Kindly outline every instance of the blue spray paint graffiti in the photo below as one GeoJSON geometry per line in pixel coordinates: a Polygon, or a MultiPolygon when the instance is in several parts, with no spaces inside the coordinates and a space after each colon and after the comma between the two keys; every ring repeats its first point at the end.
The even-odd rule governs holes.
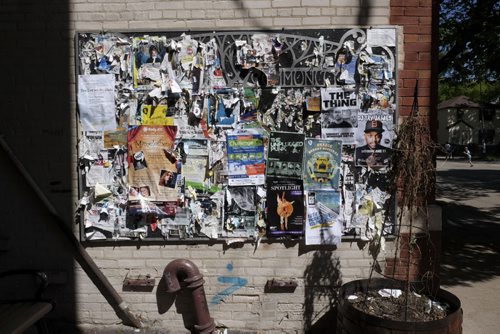
{"type": "MultiPolygon", "coordinates": [[[[247,285],[248,281],[247,279],[239,277],[223,276],[218,277],[218,281],[223,284],[231,284],[231,286],[223,290],[215,295],[212,299],[210,303],[213,304],[218,304],[226,297],[232,294],[236,291],[247,285]]],[[[233,265],[231,263],[226,266],[226,268],[230,273],[233,269],[233,265]]]]}

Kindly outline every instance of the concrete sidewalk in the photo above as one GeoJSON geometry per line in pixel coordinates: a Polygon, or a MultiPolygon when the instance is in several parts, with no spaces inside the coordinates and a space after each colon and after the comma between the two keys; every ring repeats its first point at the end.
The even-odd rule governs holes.
{"type": "Polygon", "coordinates": [[[464,314],[463,329],[463,334],[500,334],[500,164],[474,161],[472,167],[464,160],[437,160],[437,199],[443,210],[443,238],[440,274],[442,288],[455,294],[461,301],[464,314]]]}

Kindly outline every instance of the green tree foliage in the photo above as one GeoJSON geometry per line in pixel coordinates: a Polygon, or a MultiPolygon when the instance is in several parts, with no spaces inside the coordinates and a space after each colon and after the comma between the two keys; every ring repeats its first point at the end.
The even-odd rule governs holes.
{"type": "Polygon", "coordinates": [[[440,19],[439,24],[440,44],[439,70],[442,81],[460,84],[481,81],[490,83],[497,81],[500,70],[500,19],[499,15],[500,9],[500,2],[496,0],[440,0],[440,19]]]}
{"type": "Polygon", "coordinates": [[[481,81],[477,82],[461,83],[452,82],[442,79],[439,83],[439,102],[444,101],[456,96],[463,95],[468,96],[472,100],[479,103],[483,102],[494,103],[492,102],[498,103],[498,99],[500,95],[500,82],[489,82],[481,81]]]}

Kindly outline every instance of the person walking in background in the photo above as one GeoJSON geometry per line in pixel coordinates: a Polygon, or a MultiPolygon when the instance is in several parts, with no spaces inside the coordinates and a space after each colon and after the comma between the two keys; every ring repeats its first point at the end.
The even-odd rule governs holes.
{"type": "Polygon", "coordinates": [[[452,157],[453,148],[451,144],[448,142],[446,142],[446,144],[444,146],[446,154],[446,159],[451,159],[452,157]]]}
{"type": "Polygon", "coordinates": [[[470,165],[470,167],[473,167],[473,165],[471,161],[472,155],[471,157],[471,152],[469,150],[467,146],[465,146],[464,150],[463,154],[464,153],[470,165]]]}

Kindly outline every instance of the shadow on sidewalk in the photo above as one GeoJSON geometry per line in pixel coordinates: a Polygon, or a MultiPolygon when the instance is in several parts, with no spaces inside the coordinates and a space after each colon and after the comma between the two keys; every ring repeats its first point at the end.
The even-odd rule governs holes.
{"type": "Polygon", "coordinates": [[[454,200],[465,200],[475,198],[488,196],[487,193],[500,193],[500,165],[498,170],[475,169],[475,167],[467,169],[459,169],[442,171],[438,171],[437,188],[437,199],[442,197],[454,200]]]}
{"type": "Polygon", "coordinates": [[[500,276],[500,247],[498,243],[498,237],[500,234],[500,223],[495,223],[495,215],[489,214],[470,206],[452,203],[440,203],[443,207],[443,231],[442,252],[440,274],[442,285],[470,285],[470,282],[475,282],[488,280],[494,276],[500,276]]]}
{"type": "Polygon", "coordinates": [[[486,209],[474,206],[475,202],[480,204],[483,198],[498,197],[500,202],[500,170],[474,169],[461,168],[438,171],[437,176],[437,199],[443,210],[442,252],[440,272],[441,284],[450,286],[457,285],[468,286],[475,282],[486,281],[500,275],[500,245],[497,240],[500,235],[500,206],[486,209]],[[465,205],[463,201],[469,201],[465,205]]]}

